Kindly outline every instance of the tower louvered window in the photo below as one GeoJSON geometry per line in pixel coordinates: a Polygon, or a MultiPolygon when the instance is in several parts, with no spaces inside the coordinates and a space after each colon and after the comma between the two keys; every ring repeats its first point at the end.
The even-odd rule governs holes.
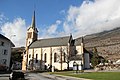
{"type": "Polygon", "coordinates": [[[32,37],[32,33],[30,31],[28,34],[28,38],[31,38],[32,37]]]}

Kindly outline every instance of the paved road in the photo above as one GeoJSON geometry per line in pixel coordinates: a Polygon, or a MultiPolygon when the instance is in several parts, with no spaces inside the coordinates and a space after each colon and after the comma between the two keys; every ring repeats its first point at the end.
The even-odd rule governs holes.
{"type": "Polygon", "coordinates": [[[31,80],[56,80],[48,77],[45,77],[39,74],[35,73],[28,73],[26,77],[26,79],[31,80]]]}
{"type": "MultiPolygon", "coordinates": [[[[65,76],[67,77],[64,76],[52,75],[44,73],[26,73],[25,79],[28,80],[90,80],[88,79],[76,78],[65,76]]],[[[0,80],[9,80],[9,74],[0,74],[0,80]]]]}
{"type": "MultiPolygon", "coordinates": [[[[53,79],[48,77],[44,77],[39,74],[33,73],[27,73],[25,77],[25,79],[30,80],[55,80],[53,79]]],[[[0,80],[9,80],[9,74],[0,74],[0,80]]]]}

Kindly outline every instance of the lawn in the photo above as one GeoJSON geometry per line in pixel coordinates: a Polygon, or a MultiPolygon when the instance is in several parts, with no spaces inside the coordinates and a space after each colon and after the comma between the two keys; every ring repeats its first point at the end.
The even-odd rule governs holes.
{"type": "Polygon", "coordinates": [[[56,74],[60,75],[69,76],[81,78],[91,79],[96,80],[120,80],[120,72],[92,72],[88,73],[76,74],[72,72],[68,71],[69,72],[55,72],[51,74],[56,74]]]}

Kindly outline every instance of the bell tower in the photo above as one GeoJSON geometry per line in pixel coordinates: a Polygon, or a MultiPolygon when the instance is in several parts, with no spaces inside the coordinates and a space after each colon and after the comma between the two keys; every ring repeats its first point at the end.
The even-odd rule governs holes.
{"type": "Polygon", "coordinates": [[[29,49],[28,48],[31,43],[37,40],[38,32],[38,31],[35,24],[35,12],[34,10],[34,14],[33,14],[31,26],[27,29],[26,43],[25,53],[24,51],[23,55],[22,68],[22,70],[27,70],[27,66],[28,56],[28,51],[29,49]]]}
{"type": "Polygon", "coordinates": [[[37,27],[36,29],[35,18],[35,12],[34,10],[34,14],[33,14],[31,26],[28,28],[27,32],[26,43],[26,47],[30,45],[32,42],[37,40],[38,32],[37,27]]]}

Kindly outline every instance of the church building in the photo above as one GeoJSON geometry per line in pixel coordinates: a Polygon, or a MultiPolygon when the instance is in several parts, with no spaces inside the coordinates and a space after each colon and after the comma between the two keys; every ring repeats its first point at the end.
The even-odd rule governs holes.
{"type": "Polygon", "coordinates": [[[54,67],[55,70],[60,70],[73,69],[73,66],[74,62],[81,67],[82,67],[82,69],[90,68],[89,54],[84,47],[84,41],[82,37],[81,38],[73,39],[72,35],[68,36],[54,38],[42,39],[38,39],[38,31],[35,24],[35,12],[34,10],[34,14],[32,18],[32,23],[30,27],[28,28],[27,32],[26,43],[26,47],[25,51],[23,55],[22,70],[47,70],[49,66],[50,67],[54,67]]]}

